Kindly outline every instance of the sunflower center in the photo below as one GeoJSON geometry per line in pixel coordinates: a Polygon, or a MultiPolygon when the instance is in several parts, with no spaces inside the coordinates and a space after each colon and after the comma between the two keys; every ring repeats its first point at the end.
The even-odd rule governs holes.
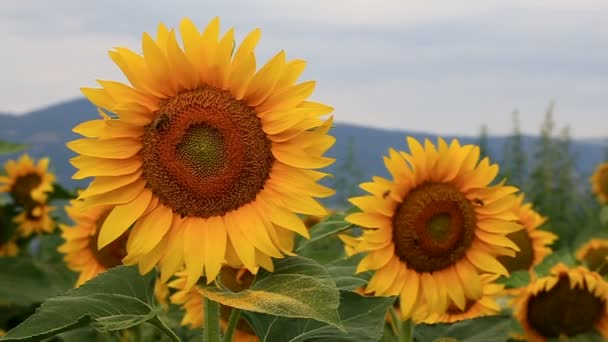
{"type": "Polygon", "coordinates": [[[443,269],[452,265],[463,257],[472,242],[477,221],[474,209],[469,200],[453,185],[445,183],[424,183],[408,193],[397,209],[393,219],[394,230],[393,237],[396,247],[396,255],[410,267],[419,272],[431,272],[443,269]]]}
{"type": "Polygon", "coordinates": [[[534,250],[532,241],[527,230],[523,229],[507,234],[507,237],[517,245],[520,249],[520,251],[516,253],[514,257],[508,256],[500,256],[496,258],[510,273],[519,270],[528,270],[533,265],[534,257],[534,250]]]}
{"type": "Polygon", "coordinates": [[[28,173],[28,174],[18,177],[12,187],[10,192],[16,204],[23,206],[31,205],[32,200],[31,195],[31,191],[40,185],[42,181],[42,179],[39,174],[33,173],[28,173]]]}
{"type": "Polygon", "coordinates": [[[25,215],[26,213],[26,218],[30,221],[36,221],[40,220],[43,214],[43,211],[40,205],[35,205],[26,209],[25,215]]]}
{"type": "Polygon", "coordinates": [[[608,247],[599,247],[601,248],[591,249],[585,254],[584,259],[588,266],[589,270],[594,271],[602,275],[608,274],[608,247]]]}
{"type": "Polygon", "coordinates": [[[143,177],[147,180],[147,185],[163,204],[184,216],[207,217],[223,215],[253,201],[268,179],[274,159],[271,150],[271,143],[262,129],[261,122],[254,109],[243,102],[235,99],[228,92],[208,86],[204,86],[198,89],[180,94],[162,103],[154,121],[145,128],[142,153],[143,159],[143,177]]]}
{"type": "Polygon", "coordinates": [[[96,234],[89,239],[89,247],[98,263],[108,269],[121,265],[122,265],[122,260],[127,254],[126,249],[126,245],[130,231],[127,231],[118,238],[100,250],[98,248],[98,237],[102,225],[110,212],[109,210],[101,216],[97,221],[97,225],[96,234]]]}
{"type": "Polygon", "coordinates": [[[568,336],[572,336],[592,330],[597,322],[602,316],[606,305],[604,301],[590,293],[588,289],[577,287],[572,289],[570,286],[570,279],[566,276],[561,276],[555,286],[548,291],[541,292],[534,296],[529,300],[527,308],[528,318],[528,322],[532,328],[545,337],[557,337],[563,334],[568,336]]]}

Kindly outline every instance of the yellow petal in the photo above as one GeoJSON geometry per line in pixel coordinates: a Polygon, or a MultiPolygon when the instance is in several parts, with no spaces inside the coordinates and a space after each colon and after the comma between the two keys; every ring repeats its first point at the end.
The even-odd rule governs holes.
{"type": "Polygon", "coordinates": [[[108,109],[113,107],[116,103],[114,99],[103,89],[93,88],[88,88],[84,87],[80,89],[84,96],[91,102],[95,105],[99,107],[107,108],[108,109]]]}
{"type": "Polygon", "coordinates": [[[473,266],[466,260],[459,260],[455,265],[456,272],[460,280],[460,283],[464,285],[463,288],[465,296],[471,299],[476,300],[482,296],[482,286],[481,281],[477,272],[473,266]]]}
{"type": "Polygon", "coordinates": [[[123,234],[140,216],[146,209],[153,195],[151,191],[144,189],[137,198],[127,204],[116,206],[110,213],[104,222],[99,234],[98,243],[98,249],[103,248],[123,234]]]}
{"type": "Polygon", "coordinates": [[[420,286],[419,281],[419,276],[414,270],[407,269],[407,273],[406,280],[403,287],[402,291],[400,295],[400,308],[403,319],[409,319],[412,315],[415,303],[418,301],[418,294],[420,286]]]}
{"type": "Polygon", "coordinates": [[[205,273],[208,284],[216,278],[223,264],[227,240],[227,234],[224,220],[220,217],[210,217],[205,228],[206,228],[206,241],[204,250],[205,258],[205,273]]]}
{"type": "Polygon", "coordinates": [[[142,146],[141,142],[139,140],[128,138],[112,138],[110,139],[82,139],[71,141],[66,144],[69,148],[75,152],[86,156],[103,158],[124,159],[131,157],[141,150],[142,146]]]}
{"type": "Polygon", "coordinates": [[[118,176],[130,174],[138,170],[142,166],[143,162],[139,157],[124,159],[113,159],[99,158],[84,156],[78,156],[70,159],[70,163],[76,168],[80,169],[77,173],[73,175],[72,179],[81,179],[93,176],[118,176]]]}
{"type": "Polygon", "coordinates": [[[508,272],[502,264],[496,260],[496,258],[488,254],[474,249],[467,250],[466,258],[475,266],[480,269],[484,271],[498,274],[508,276],[509,274],[508,272]]]}
{"type": "Polygon", "coordinates": [[[80,193],[79,198],[86,198],[90,196],[97,195],[111,191],[122,187],[134,182],[141,177],[142,171],[143,170],[139,170],[131,174],[116,176],[108,176],[96,177],[84,191],[80,193]]]}
{"type": "Polygon", "coordinates": [[[130,234],[127,244],[127,251],[128,255],[142,255],[150,252],[165,236],[171,226],[173,213],[171,209],[162,205],[161,205],[148,214],[140,218],[135,225],[130,234]]]}
{"type": "Polygon", "coordinates": [[[275,91],[282,90],[294,84],[303,72],[306,66],[306,62],[303,60],[292,60],[286,64],[284,68],[281,76],[275,86],[275,91]]]}
{"type": "Polygon", "coordinates": [[[82,201],[81,208],[84,210],[94,206],[107,205],[117,205],[130,202],[136,198],[143,190],[146,184],[145,179],[139,179],[134,182],[128,184],[120,188],[101,194],[88,197],[82,201]]]}
{"type": "Polygon", "coordinates": [[[250,244],[245,236],[247,232],[243,232],[241,227],[239,225],[241,224],[232,212],[227,214],[226,214],[224,218],[226,226],[227,234],[231,243],[234,247],[234,249],[240,260],[248,270],[252,271],[256,269],[255,258],[255,250],[254,246],[250,244]]]}
{"type": "Polygon", "coordinates": [[[278,80],[285,65],[285,51],[281,51],[267,62],[253,77],[243,98],[249,106],[254,107],[258,105],[266,99],[272,92],[278,80]]]}
{"type": "Polygon", "coordinates": [[[187,275],[186,289],[190,289],[200,278],[204,271],[204,251],[201,245],[201,238],[203,234],[201,232],[207,227],[204,227],[206,220],[198,218],[186,217],[183,222],[184,226],[184,235],[183,240],[184,244],[183,248],[183,252],[187,275]]]}
{"type": "Polygon", "coordinates": [[[308,81],[287,88],[271,95],[262,103],[256,107],[256,111],[261,114],[270,111],[277,111],[292,108],[300,104],[313,93],[316,83],[313,81],[308,81]]]}
{"type": "Polygon", "coordinates": [[[376,270],[386,265],[391,259],[394,255],[394,244],[390,243],[389,245],[384,248],[378,250],[370,251],[361,261],[357,267],[356,273],[364,272],[370,270],[376,270]]]}

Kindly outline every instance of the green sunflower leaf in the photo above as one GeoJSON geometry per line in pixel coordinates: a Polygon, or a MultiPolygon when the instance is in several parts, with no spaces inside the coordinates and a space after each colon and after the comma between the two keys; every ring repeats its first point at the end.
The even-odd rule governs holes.
{"type": "Polygon", "coordinates": [[[119,266],[101,274],[78,288],[70,290],[63,294],[45,301],[34,314],[19,325],[8,332],[0,341],[39,341],[64,332],[90,325],[98,331],[103,332],[120,330],[135,326],[146,321],[155,325],[162,325],[157,316],[158,310],[154,304],[153,283],[155,279],[155,271],[144,276],[140,276],[136,267],[119,266]]]}
{"type": "Polygon", "coordinates": [[[0,260],[0,304],[26,306],[43,302],[49,298],[56,296],[72,288],[76,280],[76,275],[65,267],[63,263],[45,263],[39,262],[27,257],[2,257],[0,260]]]}
{"type": "Polygon", "coordinates": [[[608,205],[604,206],[603,206],[600,212],[600,222],[604,225],[608,225],[608,205]]]}
{"type": "Polygon", "coordinates": [[[355,290],[367,284],[370,279],[372,274],[371,272],[355,273],[357,266],[363,257],[361,253],[348,258],[339,259],[326,265],[327,270],[331,275],[335,282],[337,287],[341,290],[355,290]]]}
{"type": "Polygon", "coordinates": [[[59,184],[58,183],[54,183],[52,193],[51,191],[49,195],[50,199],[69,199],[67,200],[73,199],[77,197],[76,194],[66,189],[59,184]]]}
{"type": "Polygon", "coordinates": [[[490,316],[473,319],[450,324],[436,324],[432,325],[422,324],[416,325],[414,331],[415,341],[419,342],[434,341],[440,340],[447,337],[455,339],[461,342],[503,342],[508,341],[511,322],[510,317],[505,315],[499,315],[497,316],[490,316]]]}
{"type": "Polygon", "coordinates": [[[395,297],[364,297],[352,292],[341,291],[340,306],[338,310],[344,331],[340,330],[333,326],[309,319],[288,319],[288,318],[248,312],[244,314],[261,342],[280,341],[292,342],[299,341],[369,341],[379,341],[383,333],[386,312],[394,301],[395,297]]]}
{"type": "Polygon", "coordinates": [[[550,274],[550,270],[558,263],[563,263],[568,266],[572,266],[576,264],[576,261],[571,251],[566,248],[562,248],[562,249],[555,251],[547,256],[540,264],[535,267],[535,271],[538,276],[542,277],[550,274]]]}
{"type": "Polygon", "coordinates": [[[326,220],[315,225],[310,230],[310,239],[306,239],[299,236],[296,239],[296,245],[295,252],[299,255],[312,259],[322,264],[326,264],[333,261],[344,257],[344,245],[337,236],[337,234],[353,227],[352,225],[344,220],[345,214],[335,214],[326,219],[326,220]]]}
{"type": "Polygon", "coordinates": [[[7,142],[7,141],[0,140],[0,155],[14,153],[21,151],[27,148],[29,146],[25,144],[7,142]]]}
{"type": "Polygon", "coordinates": [[[238,292],[233,292],[226,288],[219,288],[218,286],[199,284],[200,292],[210,299],[226,306],[242,309],[248,311],[293,318],[308,318],[327,323],[341,329],[342,325],[337,310],[340,302],[340,294],[333,279],[329,273],[323,266],[312,260],[302,257],[296,256],[274,261],[274,272],[260,271],[249,289],[238,292]]]}
{"type": "Polygon", "coordinates": [[[517,270],[519,271],[512,272],[509,277],[502,277],[496,282],[503,284],[508,288],[519,288],[527,286],[530,282],[530,273],[526,270],[517,270]]]}

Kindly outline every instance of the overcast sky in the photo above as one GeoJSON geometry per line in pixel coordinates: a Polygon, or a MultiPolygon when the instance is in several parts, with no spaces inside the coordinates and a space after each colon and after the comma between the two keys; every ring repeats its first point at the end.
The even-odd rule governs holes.
{"type": "Polygon", "coordinates": [[[303,78],[318,80],[315,99],[334,106],[337,120],[361,125],[422,131],[441,134],[477,134],[481,125],[487,124],[491,134],[505,134],[511,130],[511,112],[518,108],[525,133],[537,134],[546,106],[555,100],[555,117],[559,126],[569,124],[575,137],[608,137],[608,1],[566,0],[454,1],[358,0],[178,1],[118,0],[104,1],[56,0],[52,1],[0,0],[0,112],[21,113],[80,96],[79,87],[95,85],[95,78],[125,80],[106,54],[114,46],[126,46],[140,52],[141,31],[155,32],[159,20],[174,28],[185,15],[202,27],[214,16],[220,15],[223,31],[234,25],[239,39],[256,26],[264,32],[258,48],[259,65],[280,49],[285,49],[289,58],[303,58],[309,62],[303,78]]]}

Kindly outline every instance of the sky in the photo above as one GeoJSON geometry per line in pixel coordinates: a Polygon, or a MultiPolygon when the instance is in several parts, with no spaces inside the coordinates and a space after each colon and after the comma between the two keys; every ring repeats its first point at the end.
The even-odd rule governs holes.
{"type": "Polygon", "coordinates": [[[117,0],[95,1],[57,0],[52,1],[2,0],[0,6],[0,112],[20,114],[81,96],[79,87],[96,85],[95,79],[126,80],[108,57],[107,51],[114,47],[124,46],[141,52],[141,32],[155,32],[159,21],[175,28],[182,17],[189,16],[201,29],[215,16],[221,17],[222,32],[235,26],[237,41],[257,26],[264,33],[257,49],[259,65],[283,48],[289,57],[308,61],[302,80],[317,80],[317,87],[313,98],[334,107],[336,121],[368,126],[443,134],[477,135],[482,125],[487,125],[490,134],[508,134],[512,129],[512,111],[518,110],[523,133],[537,134],[549,103],[555,103],[554,116],[558,127],[569,125],[572,136],[579,138],[608,136],[608,4],[602,0],[502,0],[421,1],[417,0],[269,0],[177,1],[117,0]]]}

